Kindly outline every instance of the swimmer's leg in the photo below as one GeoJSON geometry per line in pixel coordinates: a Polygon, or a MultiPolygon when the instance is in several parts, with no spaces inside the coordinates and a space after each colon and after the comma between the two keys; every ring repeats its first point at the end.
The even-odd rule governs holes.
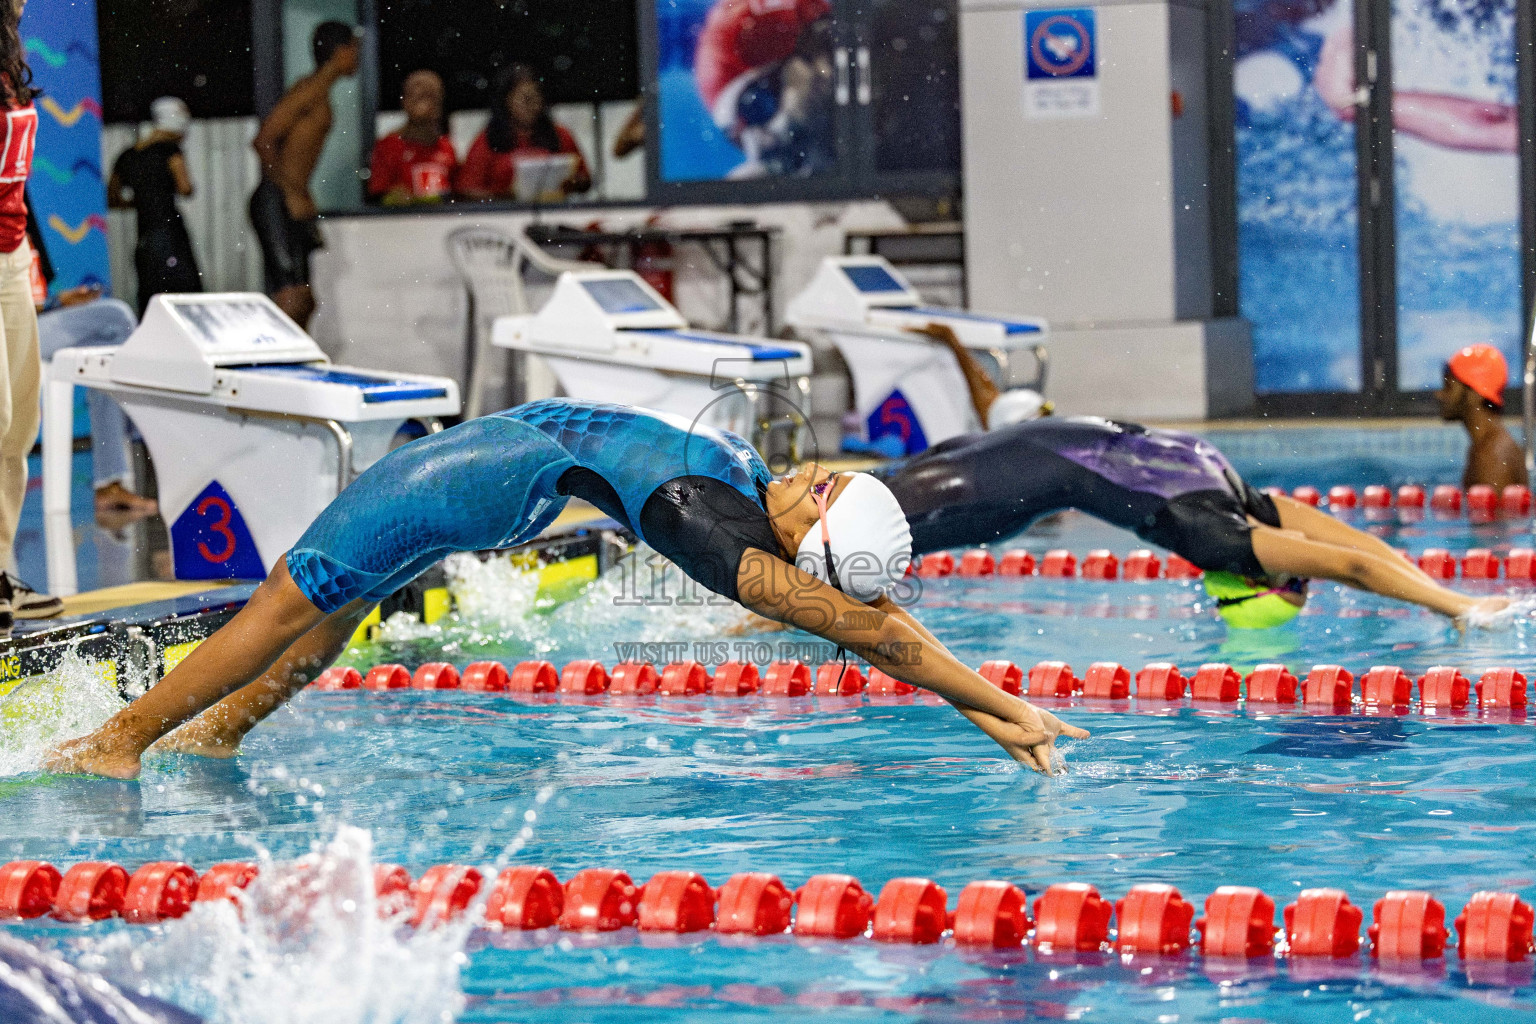
{"type": "Polygon", "coordinates": [[[1255,525],[1250,536],[1255,556],[1265,573],[1326,579],[1384,596],[1417,604],[1456,619],[1480,603],[1488,603],[1490,611],[1507,605],[1507,598],[1490,598],[1483,602],[1439,585],[1389,548],[1386,555],[1363,547],[1312,539],[1298,531],[1255,525]]]}
{"type": "Polygon", "coordinates": [[[1282,529],[1298,531],[1313,540],[1369,552],[1382,557],[1394,557],[1408,565],[1414,572],[1432,585],[1437,585],[1433,579],[1419,569],[1416,564],[1409,562],[1383,540],[1367,532],[1352,527],[1329,514],[1307,504],[1285,496],[1272,496],[1282,529]]]}
{"type": "MultiPolygon", "coordinates": [[[[328,618],[291,580],[285,560],[281,560],[232,620],[197,647],[165,678],[93,733],[50,751],[42,766],[48,771],[93,774],[129,780],[139,775],[141,754],[162,736],[209,708],[221,699],[261,678],[294,643],[328,618]]],[[[336,615],[356,614],[350,604],[336,615]]]]}
{"type": "Polygon", "coordinates": [[[339,657],[363,621],[378,603],[380,595],[393,594],[441,560],[439,551],[425,553],[387,577],[375,581],[367,592],[327,614],[323,620],[296,640],[259,678],[238,690],[153,744],[155,751],[185,753],[217,758],[234,757],[244,735],[316,678],[339,657]]]}
{"type": "MultiPolygon", "coordinates": [[[[554,491],[559,475],[575,462],[568,453],[532,426],[492,415],[405,445],[379,460],[327,506],[234,618],[195,650],[151,690],[90,735],[55,748],[44,760],[46,770],[89,773],[127,779],[138,776],[141,754],[158,739],[231,694],[260,680],[289,648],[333,614],[340,618],[299,652],[309,659],[329,648],[347,618],[356,617],[446,553],[515,544],[557,515],[565,499],[554,491]]],[[[293,693],[292,671],[279,670],[274,685],[252,692],[251,709],[272,701],[257,720],[293,693]]]]}
{"type": "Polygon", "coordinates": [[[293,643],[264,674],[157,741],[151,749],[155,752],[175,752],[215,758],[234,757],[245,734],[319,676],[338,658],[376,603],[363,598],[329,615],[293,643]]]}

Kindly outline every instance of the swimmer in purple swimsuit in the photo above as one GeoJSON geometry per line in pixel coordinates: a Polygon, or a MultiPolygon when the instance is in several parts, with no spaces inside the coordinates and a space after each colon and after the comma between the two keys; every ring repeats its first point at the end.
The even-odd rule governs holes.
{"type": "Polygon", "coordinates": [[[1176,552],[1209,573],[1226,573],[1247,579],[1260,597],[1279,593],[1298,607],[1305,601],[1305,579],[1321,578],[1426,607],[1464,623],[1468,611],[1496,612],[1509,604],[1503,597],[1476,599],[1441,586],[1379,539],[1301,502],[1260,492],[1242,480],[1218,449],[1196,435],[1095,418],[1031,420],[982,434],[957,437],[876,472],[896,496],[908,518],[915,553],[1004,541],[1047,514],[1074,508],[1128,530],[1144,540],[1176,552]]]}

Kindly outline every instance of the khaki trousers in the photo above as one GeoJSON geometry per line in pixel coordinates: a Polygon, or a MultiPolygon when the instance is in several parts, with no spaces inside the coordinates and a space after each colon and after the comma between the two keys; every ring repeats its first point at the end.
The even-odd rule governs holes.
{"type": "Polygon", "coordinates": [[[13,253],[0,253],[0,557],[4,557],[3,569],[10,570],[15,564],[14,545],[27,485],[27,457],[37,439],[40,423],[40,388],[41,380],[37,318],[30,287],[31,247],[25,239],[13,253]]]}

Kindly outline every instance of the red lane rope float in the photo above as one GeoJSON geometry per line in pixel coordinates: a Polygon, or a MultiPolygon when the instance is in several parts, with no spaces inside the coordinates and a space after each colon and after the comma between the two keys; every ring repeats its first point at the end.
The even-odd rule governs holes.
{"type": "Polygon", "coordinates": [[[123,900],[122,917],[131,923],[148,924],[184,916],[190,909],[198,891],[198,876],[195,870],[185,863],[172,861],[146,863],[130,876],[123,900]]]}
{"type": "Polygon", "coordinates": [[[0,870],[0,920],[25,920],[40,917],[49,912],[53,905],[62,877],[56,868],[44,862],[27,860],[8,863],[0,870]]]}
{"type": "Polygon", "coordinates": [[[554,926],[560,918],[564,908],[564,890],[554,873],[542,867],[524,866],[509,868],[498,875],[486,904],[486,918],[490,922],[518,930],[536,930],[554,926]]]}
{"type": "MultiPolygon", "coordinates": [[[[1325,495],[1318,488],[1310,486],[1296,487],[1288,496],[1318,508],[1324,506],[1333,511],[1349,512],[1361,507],[1368,518],[1378,518],[1395,510],[1406,519],[1421,517],[1427,507],[1436,517],[1451,518],[1462,516],[1464,506],[1468,518],[1476,522],[1488,522],[1499,517],[1516,518],[1530,515],[1532,510],[1532,492],[1524,485],[1510,485],[1500,492],[1487,485],[1475,485],[1464,492],[1454,484],[1435,485],[1427,494],[1423,486],[1405,485],[1394,490],[1382,485],[1371,485],[1358,492],[1353,486],[1341,485],[1330,487],[1325,495]]],[[[1266,493],[1283,496],[1286,492],[1277,488],[1264,488],[1266,493]]]]}
{"type": "MultiPolygon", "coordinates": [[[[1176,956],[1198,946],[1206,957],[1350,958],[1366,944],[1372,956],[1397,962],[1443,957],[1450,937],[1445,906],[1427,891],[1394,890],[1375,901],[1363,940],[1364,911],[1340,888],[1303,889],[1276,921],[1276,902],[1258,887],[1221,886],[1205,899],[1201,916],[1177,887],[1162,883],[1134,884],[1124,897],[1110,902],[1090,883],[1051,884],[1030,901],[1022,888],[1001,879],[976,880],[962,887],[953,912],[945,888],[922,876],[891,878],[875,896],[852,874],[817,874],[793,892],[774,874],[739,872],[715,890],[701,872],[664,870],[638,886],[627,872],[611,868],[585,868],[563,883],[545,866],[521,865],[505,868],[492,881],[483,909],[485,927],[522,931],[612,932],[631,927],[643,932],[772,935],[787,933],[818,938],[932,945],[948,936],[958,946],[1009,948],[1030,945],[1047,952],[1108,951],[1176,956]]],[[[238,893],[257,877],[258,865],[242,861],[216,865],[200,876],[184,862],[152,862],[129,875],[121,866],[102,862],[79,863],[62,875],[46,861],[26,860],[0,865],[0,920],[35,919],[50,913],[62,921],[92,921],[118,916],[131,923],[157,923],[184,916],[196,901],[238,900],[238,893]]],[[[373,878],[382,913],[406,912],[413,926],[429,927],[462,917],[473,907],[488,877],[474,866],[441,863],[414,880],[398,865],[376,865],[373,878]]],[[[1515,893],[1486,891],[1474,893],[1453,921],[1458,955],[1468,962],[1520,962],[1535,952],[1533,908],[1515,893]]]]}
{"type": "MultiPolygon", "coordinates": [[[[1136,672],[1116,662],[1095,662],[1080,679],[1066,661],[1043,661],[1026,670],[1007,660],[992,660],[977,668],[981,677],[1009,694],[1034,699],[1098,701],[1075,706],[1090,711],[1130,711],[1132,699],[1160,711],[1188,700],[1195,706],[1243,704],[1251,709],[1296,706],[1337,714],[1426,713],[1464,712],[1473,707],[1519,721],[1531,702],[1527,675],[1511,667],[1488,668],[1473,683],[1455,667],[1435,666],[1416,680],[1399,666],[1374,665],[1358,677],[1342,665],[1316,665],[1302,678],[1280,664],[1260,664],[1245,677],[1229,664],[1216,662],[1200,665],[1188,676],[1173,663],[1150,663],[1136,672]]],[[[725,662],[712,674],[697,661],[674,662],[659,671],[648,663],[620,663],[609,673],[599,661],[577,659],[558,672],[550,662],[522,662],[509,671],[497,662],[474,663],[461,674],[444,671],[442,663],[428,665],[436,689],[448,689],[447,680],[458,680],[466,690],[471,679],[504,678],[512,681],[504,693],[553,695],[556,699],[646,695],[665,697],[777,698],[794,697],[890,699],[916,696],[919,689],[872,668],[867,677],[859,667],[830,661],[813,669],[798,661],[775,661],[760,671],[753,663],[725,662]]],[[[357,680],[415,678],[402,665],[377,665],[364,676],[348,666],[328,668],[310,686],[319,691],[370,689],[357,680]]]]}
{"type": "MultiPolygon", "coordinates": [[[[915,561],[914,575],[927,579],[955,576],[970,578],[1037,576],[1045,578],[1140,581],[1195,579],[1203,577],[1203,571],[1178,555],[1169,553],[1166,566],[1151,549],[1138,549],[1119,557],[1106,549],[1090,551],[1081,558],[1066,550],[1047,551],[1038,561],[1030,552],[1019,550],[1004,551],[1000,560],[983,548],[964,551],[958,562],[950,552],[934,552],[915,561]]],[[[1489,548],[1472,548],[1458,556],[1443,548],[1427,548],[1416,558],[1405,552],[1401,553],[1433,578],[1451,581],[1459,576],[1466,580],[1506,580],[1516,582],[1536,583],[1536,549],[1516,546],[1502,557],[1489,548]]]]}
{"type": "Polygon", "coordinates": [[[77,922],[101,920],[121,914],[129,878],[128,872],[119,865],[107,862],[85,862],[74,865],[63,875],[52,911],[52,916],[62,921],[77,922]]]}

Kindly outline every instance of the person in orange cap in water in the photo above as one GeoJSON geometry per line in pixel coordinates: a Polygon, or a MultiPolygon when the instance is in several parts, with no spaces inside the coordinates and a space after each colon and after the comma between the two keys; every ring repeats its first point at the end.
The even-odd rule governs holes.
{"type": "Polygon", "coordinates": [[[1463,487],[1484,484],[1500,490],[1509,485],[1528,483],[1524,452],[1502,423],[1503,391],[1508,379],[1508,366],[1503,356],[1494,346],[1477,344],[1462,348],[1447,361],[1441,389],[1437,393],[1442,418],[1447,421],[1460,421],[1469,433],[1471,443],[1463,479],[1463,487]]]}

